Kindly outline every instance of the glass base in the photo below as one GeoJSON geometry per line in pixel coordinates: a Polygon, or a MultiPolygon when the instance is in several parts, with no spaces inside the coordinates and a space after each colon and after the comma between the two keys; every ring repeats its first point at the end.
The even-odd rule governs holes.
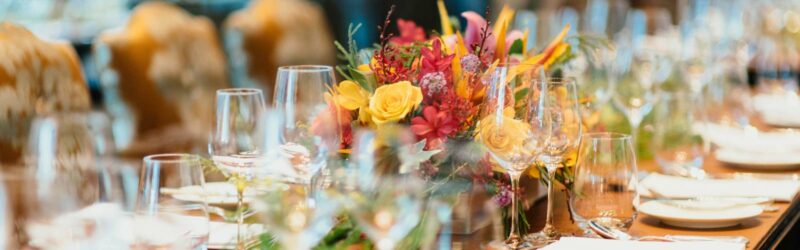
{"type": "Polygon", "coordinates": [[[526,241],[520,240],[516,242],[509,242],[509,240],[504,241],[496,240],[489,243],[486,248],[488,250],[522,250],[535,249],[532,244],[526,241]]]}
{"type": "Polygon", "coordinates": [[[524,238],[525,241],[531,244],[532,247],[537,249],[544,247],[553,243],[557,241],[561,236],[555,231],[551,229],[549,230],[546,228],[539,232],[527,235],[524,238]]]}

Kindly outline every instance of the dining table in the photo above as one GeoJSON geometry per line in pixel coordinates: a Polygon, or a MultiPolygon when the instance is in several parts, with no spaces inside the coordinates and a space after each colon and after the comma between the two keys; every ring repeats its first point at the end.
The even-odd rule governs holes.
{"type": "MultiPolygon", "coordinates": [[[[756,218],[745,221],[739,225],[731,227],[716,229],[689,229],[670,226],[660,222],[658,219],[644,215],[639,214],[628,233],[635,236],[693,235],[698,236],[742,236],[750,240],[745,249],[800,249],[800,195],[795,195],[791,202],[776,202],[772,205],[777,207],[777,211],[763,213],[756,218]]],[[[754,171],[742,166],[732,166],[718,161],[712,157],[706,157],[702,168],[710,175],[722,175],[736,173],[774,174],[800,174],[800,169],[783,171],[754,171]]],[[[535,204],[533,218],[529,220],[532,224],[532,230],[538,230],[543,226],[546,206],[546,199],[541,199],[535,204]]],[[[661,172],[661,169],[654,160],[642,160],[637,164],[640,171],[653,172],[661,172]]]]}
{"type": "MultiPolygon", "coordinates": [[[[671,226],[661,223],[658,219],[639,213],[628,232],[634,236],[654,236],[677,235],[706,236],[742,236],[748,239],[747,250],[778,249],[800,249],[800,194],[794,197],[791,202],[776,202],[772,204],[778,210],[763,213],[756,218],[747,220],[736,226],[716,229],[690,229],[671,226]]],[[[490,226],[476,230],[473,234],[455,235],[453,239],[453,249],[487,249],[487,242],[505,236],[490,226]]],[[[756,171],[740,166],[733,166],[717,161],[712,155],[704,160],[703,168],[709,175],[724,175],[736,173],[773,174],[786,174],[790,176],[800,176],[800,169],[780,171],[756,171]]],[[[539,198],[526,212],[527,221],[530,225],[529,232],[537,232],[543,228],[545,219],[547,202],[547,198],[539,198]]],[[[662,172],[655,160],[645,159],[637,162],[639,171],[648,172],[662,172]]]]}

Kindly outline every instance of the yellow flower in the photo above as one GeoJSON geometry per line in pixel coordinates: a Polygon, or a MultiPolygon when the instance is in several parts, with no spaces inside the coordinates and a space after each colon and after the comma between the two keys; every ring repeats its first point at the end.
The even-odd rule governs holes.
{"type": "Polygon", "coordinates": [[[513,109],[507,107],[499,118],[497,115],[490,115],[480,120],[476,132],[476,140],[481,143],[496,155],[502,155],[516,152],[523,149],[526,137],[529,132],[529,125],[522,121],[514,119],[513,109]]]}
{"type": "Polygon", "coordinates": [[[346,80],[338,84],[335,88],[337,94],[336,99],[337,104],[344,108],[348,110],[355,110],[360,108],[365,107],[369,104],[369,93],[358,85],[355,81],[346,80]]]}
{"type": "Polygon", "coordinates": [[[361,73],[371,72],[371,70],[370,65],[366,64],[362,64],[357,67],[357,70],[363,72],[361,73]]]}
{"type": "Polygon", "coordinates": [[[384,85],[376,89],[374,95],[369,102],[369,112],[373,122],[379,125],[387,123],[401,120],[420,104],[423,98],[421,89],[412,85],[409,81],[402,81],[396,83],[384,85]]]}

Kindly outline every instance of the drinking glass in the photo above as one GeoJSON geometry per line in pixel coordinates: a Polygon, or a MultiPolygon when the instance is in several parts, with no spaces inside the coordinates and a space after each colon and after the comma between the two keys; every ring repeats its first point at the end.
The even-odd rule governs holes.
{"type": "Polygon", "coordinates": [[[656,105],[654,112],[654,133],[652,141],[652,146],[656,161],[667,174],[692,177],[703,177],[705,172],[701,169],[703,164],[704,144],[695,121],[694,106],[695,100],[693,93],[683,92],[664,93],[659,94],[659,101],[656,105]]]}
{"type": "Polygon", "coordinates": [[[117,203],[98,200],[98,193],[116,193],[109,190],[101,190],[111,186],[98,184],[98,173],[90,171],[58,170],[52,175],[40,175],[38,170],[31,168],[18,168],[16,169],[3,169],[0,178],[7,193],[8,209],[7,216],[12,236],[3,247],[11,249],[122,249],[131,243],[124,239],[124,232],[129,230],[126,226],[123,207],[117,203]]]}
{"type": "Polygon", "coordinates": [[[556,180],[555,176],[558,169],[564,167],[564,161],[566,157],[577,149],[582,131],[575,80],[571,78],[547,78],[543,77],[535,80],[533,84],[536,95],[533,100],[538,103],[533,111],[534,117],[533,123],[538,124],[536,133],[540,134],[540,138],[546,138],[542,143],[542,151],[539,158],[544,165],[547,172],[548,186],[548,202],[545,226],[540,232],[529,235],[526,238],[538,247],[550,244],[558,238],[560,233],[552,226],[553,200],[555,193],[554,185],[556,180]]]}
{"type": "Polygon", "coordinates": [[[482,144],[490,157],[495,163],[508,172],[511,182],[511,211],[511,229],[508,238],[503,242],[491,243],[513,249],[527,248],[531,246],[521,238],[519,234],[517,212],[518,199],[517,195],[520,177],[532,164],[543,148],[545,135],[540,133],[541,125],[537,119],[538,106],[534,98],[538,90],[533,83],[535,74],[532,65],[500,65],[490,75],[490,84],[487,88],[481,118],[476,127],[476,141],[482,144]]]}
{"type": "Polygon", "coordinates": [[[237,249],[244,248],[241,232],[244,216],[244,190],[256,177],[265,165],[263,154],[265,149],[261,148],[259,124],[266,109],[264,98],[261,90],[248,88],[233,88],[217,90],[217,97],[216,124],[209,147],[209,152],[214,162],[228,179],[233,182],[236,187],[237,199],[236,209],[237,217],[237,249]]]}
{"type": "Polygon", "coordinates": [[[650,112],[655,100],[655,94],[661,84],[667,80],[672,73],[672,63],[669,57],[670,52],[662,49],[647,46],[647,16],[642,10],[634,10],[629,13],[626,28],[615,37],[616,53],[612,71],[617,82],[612,100],[617,107],[624,111],[631,126],[631,134],[635,144],[639,127],[645,115],[650,112]]]}
{"type": "Polygon", "coordinates": [[[404,249],[397,244],[417,226],[421,219],[424,205],[425,183],[412,174],[401,174],[396,163],[398,159],[388,160],[386,158],[396,157],[395,151],[397,136],[402,134],[402,129],[385,133],[377,134],[373,131],[358,131],[354,139],[353,151],[346,168],[335,170],[344,174],[334,176],[340,177],[336,182],[336,190],[343,195],[344,204],[355,221],[375,245],[377,249],[404,249]]]}
{"type": "Polygon", "coordinates": [[[41,178],[54,178],[57,171],[73,170],[77,171],[94,170],[96,157],[101,154],[100,150],[96,150],[93,135],[89,128],[89,121],[86,113],[79,113],[75,112],[47,115],[34,118],[29,134],[27,146],[23,154],[25,164],[34,167],[41,178]]]}
{"type": "Polygon", "coordinates": [[[291,249],[305,250],[313,248],[335,225],[339,209],[339,201],[327,192],[315,192],[313,196],[309,196],[305,189],[299,188],[294,188],[287,190],[267,193],[257,204],[257,209],[261,212],[260,216],[265,226],[276,238],[280,242],[283,249],[291,249]]]}
{"type": "Polygon", "coordinates": [[[278,69],[273,102],[276,109],[280,110],[284,113],[280,147],[291,159],[295,182],[308,183],[310,188],[314,189],[321,185],[318,181],[326,174],[319,171],[326,166],[326,157],[337,152],[341,136],[339,121],[340,115],[338,109],[326,99],[332,92],[335,81],[333,70],[331,66],[311,65],[300,65],[298,66],[283,66],[278,69]]]}
{"type": "Polygon", "coordinates": [[[601,48],[592,51],[576,60],[568,69],[568,75],[573,76],[581,83],[578,87],[578,92],[581,120],[585,129],[589,131],[599,130],[598,125],[600,122],[602,114],[610,100],[613,92],[615,89],[616,80],[612,70],[614,51],[606,48],[601,48]]]}
{"type": "Polygon", "coordinates": [[[361,189],[353,198],[356,204],[352,214],[358,224],[375,244],[377,249],[382,250],[396,249],[398,242],[404,238],[419,222],[422,216],[424,193],[424,183],[415,177],[408,176],[405,177],[381,178],[379,182],[373,184],[371,189],[361,189]]]}
{"type": "Polygon", "coordinates": [[[637,189],[637,166],[635,152],[632,145],[631,137],[625,134],[613,133],[587,133],[582,136],[581,142],[578,152],[573,194],[570,198],[574,214],[585,220],[594,221],[608,227],[625,231],[631,226],[637,214],[636,209],[639,202],[639,197],[637,189]]]}
{"type": "Polygon", "coordinates": [[[618,81],[615,94],[612,98],[613,102],[624,111],[631,126],[631,132],[632,138],[636,144],[638,130],[644,116],[652,110],[655,101],[656,93],[662,83],[668,78],[671,71],[671,65],[666,57],[659,55],[652,51],[625,51],[629,49],[619,47],[618,58],[614,72],[617,76],[618,81]]]}
{"type": "Polygon", "coordinates": [[[207,210],[205,186],[204,178],[199,156],[188,154],[158,154],[145,157],[139,183],[139,196],[137,200],[135,224],[136,244],[141,247],[148,247],[178,249],[206,249],[209,235],[209,219],[207,210]]]}

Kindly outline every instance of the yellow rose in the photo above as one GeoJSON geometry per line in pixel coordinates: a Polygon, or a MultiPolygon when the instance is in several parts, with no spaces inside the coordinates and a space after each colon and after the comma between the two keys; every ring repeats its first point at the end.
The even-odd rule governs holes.
{"type": "Polygon", "coordinates": [[[421,89],[412,85],[409,81],[400,81],[402,82],[384,85],[376,89],[374,94],[369,103],[369,112],[373,122],[379,125],[387,123],[401,120],[420,104],[423,98],[421,89]]]}
{"type": "Polygon", "coordinates": [[[507,108],[499,118],[497,115],[490,115],[480,120],[476,130],[476,140],[481,143],[496,155],[502,155],[516,152],[523,149],[525,141],[528,136],[529,130],[529,125],[519,120],[514,119],[513,109],[507,108]]]}
{"type": "Polygon", "coordinates": [[[368,106],[369,102],[369,92],[360,87],[356,82],[348,80],[340,82],[335,88],[336,92],[336,100],[337,104],[344,108],[348,110],[355,110],[364,107],[368,106]]]}

